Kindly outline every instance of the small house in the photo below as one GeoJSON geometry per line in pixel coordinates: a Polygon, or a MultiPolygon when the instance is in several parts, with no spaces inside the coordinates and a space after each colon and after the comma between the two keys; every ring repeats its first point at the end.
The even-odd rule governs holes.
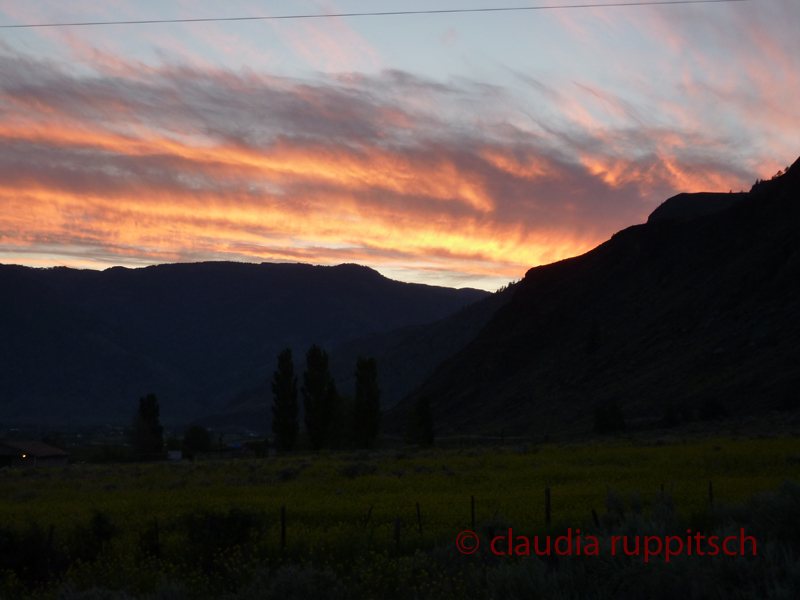
{"type": "Polygon", "coordinates": [[[0,440],[0,467],[11,467],[15,468],[26,467],[67,466],[69,453],[44,443],[36,441],[22,441],[0,440]]]}

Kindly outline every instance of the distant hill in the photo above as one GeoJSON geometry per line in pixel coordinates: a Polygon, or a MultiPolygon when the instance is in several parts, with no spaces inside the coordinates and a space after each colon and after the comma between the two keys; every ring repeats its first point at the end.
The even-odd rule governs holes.
{"type": "Polygon", "coordinates": [[[684,420],[759,413],[797,407],[800,400],[800,269],[800,159],[784,175],[758,184],[747,194],[677,196],[658,208],[647,224],[629,227],[585,255],[529,270],[513,297],[464,349],[443,363],[420,389],[390,411],[385,421],[400,432],[412,401],[423,395],[429,397],[438,433],[581,434],[592,430],[594,407],[617,402],[631,427],[656,426],[668,412],[684,420]]]}
{"type": "MultiPolygon", "coordinates": [[[[371,356],[377,360],[379,386],[382,391],[381,402],[384,409],[390,408],[424,382],[441,362],[452,355],[473,339],[497,310],[511,299],[517,284],[513,284],[434,323],[407,326],[385,333],[376,333],[347,342],[330,352],[330,367],[340,394],[354,394],[355,382],[354,371],[357,358],[371,356]]],[[[259,385],[238,395],[220,412],[204,416],[195,422],[206,426],[247,427],[257,423],[268,432],[271,421],[271,389],[266,379],[259,385]]],[[[295,365],[301,385],[304,355],[296,358],[295,365]]]]}
{"type": "Polygon", "coordinates": [[[436,321],[490,295],[472,288],[459,290],[393,281],[368,268],[356,265],[321,267],[299,264],[209,263],[161,265],[138,269],[115,268],[99,271],[62,268],[38,269],[0,264],[0,422],[56,425],[127,424],[140,396],[152,390],[160,397],[163,421],[181,424],[224,407],[236,395],[264,382],[274,369],[277,354],[288,345],[299,360],[313,342],[330,350],[349,340],[394,329],[436,321]]]}
{"type": "Polygon", "coordinates": [[[376,334],[345,343],[331,353],[331,369],[344,392],[353,393],[355,383],[354,366],[358,356],[374,356],[379,366],[379,381],[382,392],[382,405],[387,408],[393,406],[426,380],[440,363],[454,354],[472,340],[498,310],[510,301],[516,289],[517,283],[512,285],[462,309],[456,313],[431,324],[411,326],[383,334],[376,334]]]}

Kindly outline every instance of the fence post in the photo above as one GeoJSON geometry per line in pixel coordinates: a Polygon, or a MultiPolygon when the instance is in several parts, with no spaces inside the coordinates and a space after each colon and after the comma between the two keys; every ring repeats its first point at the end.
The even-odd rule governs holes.
{"type": "Polygon", "coordinates": [[[417,501],[416,505],[418,520],[419,533],[422,537],[423,531],[421,519],[421,514],[419,501],[418,503],[417,501]]]}
{"type": "Polygon", "coordinates": [[[372,503],[369,509],[367,517],[364,525],[364,529],[366,529],[368,524],[370,520],[371,515],[374,505],[372,503]]]}
{"type": "Polygon", "coordinates": [[[48,537],[46,544],[46,564],[47,576],[48,582],[51,578],[53,569],[52,561],[53,563],[53,548],[54,528],[54,524],[51,524],[49,528],[48,537]]]}
{"type": "Polygon", "coordinates": [[[154,526],[155,548],[155,556],[157,560],[160,559],[160,548],[159,529],[158,524],[157,517],[154,517],[154,526]]]}
{"type": "Polygon", "coordinates": [[[551,503],[550,488],[546,486],[545,493],[545,517],[546,523],[548,526],[551,522],[551,503]]]}
{"type": "Polygon", "coordinates": [[[594,508],[593,507],[591,511],[593,520],[595,526],[599,527],[599,521],[598,516],[594,508]]]}
{"type": "Polygon", "coordinates": [[[475,498],[473,494],[471,497],[471,520],[472,528],[474,531],[475,525],[475,498]]]}
{"type": "Polygon", "coordinates": [[[285,505],[282,505],[281,510],[281,552],[285,551],[286,543],[286,510],[285,505]]]}
{"type": "Polygon", "coordinates": [[[395,534],[396,546],[398,551],[400,550],[401,536],[401,528],[402,526],[400,518],[395,518],[395,534]]]}

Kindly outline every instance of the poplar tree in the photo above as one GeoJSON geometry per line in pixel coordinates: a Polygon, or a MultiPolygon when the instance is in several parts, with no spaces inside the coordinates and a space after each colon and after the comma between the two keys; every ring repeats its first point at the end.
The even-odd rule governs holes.
{"type": "Polygon", "coordinates": [[[380,391],[377,380],[377,365],[375,359],[371,357],[367,358],[358,357],[355,374],[356,380],[353,421],[353,429],[356,445],[361,448],[373,448],[379,433],[381,416],[380,403],[380,391]]]}
{"type": "Polygon", "coordinates": [[[327,353],[316,345],[312,345],[306,356],[306,370],[303,375],[303,385],[301,389],[304,405],[306,430],[312,447],[317,450],[323,447],[331,447],[336,441],[337,427],[340,423],[340,408],[341,400],[336,389],[335,382],[329,371],[327,353]]]}
{"type": "Polygon", "coordinates": [[[430,399],[426,396],[421,396],[414,404],[408,418],[406,435],[407,439],[410,443],[415,443],[425,447],[434,446],[435,435],[432,416],[430,408],[430,399]]]}
{"type": "Polygon", "coordinates": [[[139,410],[134,414],[133,424],[130,436],[131,445],[138,456],[145,459],[160,458],[164,450],[163,429],[160,423],[160,407],[155,393],[150,393],[139,399],[139,410]]]}
{"type": "Polygon", "coordinates": [[[275,447],[280,451],[291,451],[295,447],[299,430],[297,377],[295,376],[291,348],[286,348],[279,354],[277,368],[274,374],[271,387],[273,395],[272,416],[272,429],[275,436],[275,447]]]}

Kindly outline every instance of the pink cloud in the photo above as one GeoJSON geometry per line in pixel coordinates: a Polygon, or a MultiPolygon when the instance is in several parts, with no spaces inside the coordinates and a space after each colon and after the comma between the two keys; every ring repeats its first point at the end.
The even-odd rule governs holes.
{"type": "Polygon", "coordinates": [[[506,91],[465,81],[444,84],[394,70],[375,76],[352,74],[301,80],[175,64],[144,69],[75,42],[72,48],[98,67],[94,75],[77,75],[56,64],[18,55],[0,54],[0,229],[5,260],[42,256],[93,257],[99,262],[234,258],[248,260],[307,260],[318,263],[352,260],[386,268],[412,268],[430,272],[460,272],[471,277],[519,278],[530,267],[584,252],[623,227],[641,221],[661,201],[678,191],[724,190],[755,178],[752,170],[734,158],[721,140],[705,132],[687,106],[668,106],[671,117],[690,124],[690,131],[655,121],[631,101],[596,84],[576,82],[567,89],[531,84],[554,109],[554,118],[535,134],[513,125],[506,91]],[[613,127],[601,114],[613,115],[613,127]]]}

